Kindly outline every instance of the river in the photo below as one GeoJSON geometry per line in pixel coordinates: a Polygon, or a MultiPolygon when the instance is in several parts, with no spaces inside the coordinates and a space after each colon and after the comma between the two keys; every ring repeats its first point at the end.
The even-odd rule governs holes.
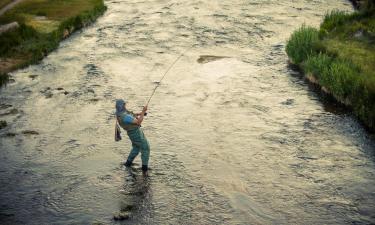
{"type": "Polygon", "coordinates": [[[299,74],[288,66],[285,44],[291,33],[303,23],[317,27],[327,11],[335,9],[352,11],[352,6],[345,0],[250,0],[201,1],[197,0],[109,0],[107,12],[93,24],[62,42],[59,48],[48,56],[40,63],[12,73],[13,82],[0,90],[0,119],[7,121],[8,126],[0,131],[0,224],[264,224],[375,224],[375,142],[351,114],[322,101],[319,95],[302,80],[299,74]],[[121,165],[130,150],[130,144],[124,131],[122,142],[114,142],[114,101],[118,98],[126,99],[128,107],[136,111],[146,102],[157,82],[175,59],[190,46],[194,46],[176,64],[166,76],[149,105],[149,113],[142,125],[151,146],[150,177],[142,179],[139,156],[134,168],[128,171],[121,165]],[[112,216],[122,211],[129,213],[130,219],[116,222],[112,216]]]}

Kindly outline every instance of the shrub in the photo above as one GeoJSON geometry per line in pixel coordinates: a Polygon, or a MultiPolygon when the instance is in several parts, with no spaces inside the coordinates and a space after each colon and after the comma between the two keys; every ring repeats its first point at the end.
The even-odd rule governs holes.
{"type": "Polygon", "coordinates": [[[310,27],[306,27],[305,25],[301,25],[303,26],[300,28],[292,34],[290,39],[288,40],[286,48],[286,52],[293,62],[293,63],[298,64],[302,62],[308,58],[311,55],[315,54],[314,47],[314,46],[318,40],[318,30],[314,28],[310,27]]]}

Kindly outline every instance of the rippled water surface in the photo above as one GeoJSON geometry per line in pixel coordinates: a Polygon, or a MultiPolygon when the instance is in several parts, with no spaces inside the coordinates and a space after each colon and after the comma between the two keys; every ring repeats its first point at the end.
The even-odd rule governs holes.
{"type": "Polygon", "coordinates": [[[214,1],[184,0],[153,0],[147,1],[114,0],[106,2],[108,10],[96,23],[62,42],[60,48],[38,64],[13,73],[14,82],[1,90],[0,119],[7,121],[8,126],[0,131],[0,224],[89,224],[93,223],[114,224],[375,224],[375,188],[374,141],[349,114],[331,111],[294,71],[288,68],[285,43],[291,32],[303,23],[318,26],[325,12],[333,9],[352,10],[350,4],[343,0],[226,0],[214,1]],[[172,69],[157,91],[149,106],[149,115],[142,125],[151,145],[150,178],[145,180],[141,177],[139,157],[135,167],[128,172],[121,165],[131,148],[126,136],[122,142],[114,142],[114,100],[121,97],[127,99],[129,108],[137,110],[145,103],[162,74],[179,55],[190,46],[194,46],[172,69]],[[118,222],[113,220],[113,215],[122,211],[129,213],[130,219],[118,222]]]}

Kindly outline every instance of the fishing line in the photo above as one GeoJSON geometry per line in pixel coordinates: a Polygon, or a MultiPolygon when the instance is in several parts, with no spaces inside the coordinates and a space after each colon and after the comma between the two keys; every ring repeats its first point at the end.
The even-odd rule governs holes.
{"type": "Polygon", "coordinates": [[[153,91],[146,104],[146,106],[148,105],[155,93],[158,87],[160,86],[161,82],[165,77],[168,73],[179,60],[182,56],[183,56],[190,50],[195,46],[193,45],[192,45],[181,54],[176,59],[169,67],[163,75],[153,90],[153,91]]]}

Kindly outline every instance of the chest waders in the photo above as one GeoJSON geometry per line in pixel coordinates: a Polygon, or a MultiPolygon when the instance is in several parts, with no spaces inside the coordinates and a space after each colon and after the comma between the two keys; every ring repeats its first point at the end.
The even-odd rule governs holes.
{"type": "Polygon", "coordinates": [[[128,114],[132,115],[134,118],[133,114],[129,112],[125,112],[117,118],[119,124],[123,129],[127,131],[127,134],[132,144],[132,148],[126,161],[125,166],[130,167],[136,156],[141,152],[142,168],[143,172],[148,170],[148,164],[150,152],[150,149],[149,144],[142,130],[139,125],[133,124],[125,124],[123,121],[123,117],[127,115],[128,114]]]}

